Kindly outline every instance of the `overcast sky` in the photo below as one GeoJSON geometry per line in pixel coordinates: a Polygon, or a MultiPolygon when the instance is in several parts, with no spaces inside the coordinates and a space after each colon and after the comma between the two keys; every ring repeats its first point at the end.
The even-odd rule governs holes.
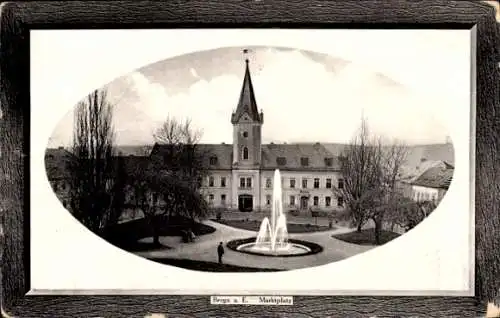
{"type": "MultiPolygon", "coordinates": [[[[387,137],[401,139],[411,144],[443,143],[447,135],[446,120],[454,106],[468,104],[469,70],[468,37],[457,33],[401,31],[390,36],[378,36],[382,31],[340,33],[332,38],[332,49],[330,54],[287,48],[261,47],[249,47],[250,68],[258,107],[264,111],[263,142],[348,142],[359,125],[362,114],[366,117],[372,130],[387,137]]],[[[232,143],[231,113],[237,104],[244,73],[243,47],[228,47],[182,55],[146,66],[117,79],[107,85],[110,100],[115,105],[114,122],[117,143],[129,145],[151,143],[153,129],[168,115],[183,118],[191,118],[195,127],[203,130],[203,143],[232,143]]],[[[48,147],[70,144],[72,131],[72,112],[69,112],[55,129],[48,147]]]]}

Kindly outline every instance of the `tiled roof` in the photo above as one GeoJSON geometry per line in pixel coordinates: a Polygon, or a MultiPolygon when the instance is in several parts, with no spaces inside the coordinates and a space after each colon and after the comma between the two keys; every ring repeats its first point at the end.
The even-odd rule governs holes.
{"type": "MultiPolygon", "coordinates": [[[[232,154],[233,148],[232,144],[198,144],[195,149],[201,154],[203,154],[204,161],[204,165],[209,169],[220,170],[230,170],[232,166],[232,154]],[[215,157],[216,161],[212,163],[210,157],[215,157]]],[[[161,155],[167,151],[170,146],[163,144],[155,144],[151,153],[152,156],[161,155]]]]}
{"type": "Polygon", "coordinates": [[[152,146],[146,145],[116,145],[118,146],[114,146],[115,153],[119,156],[149,156],[150,152],[151,152],[152,146]]]}
{"type": "Polygon", "coordinates": [[[413,181],[412,184],[414,185],[432,188],[444,189],[448,189],[451,182],[453,176],[454,168],[450,165],[445,163],[444,167],[442,166],[435,166],[428,169],[413,181]]]}
{"type": "Polygon", "coordinates": [[[325,148],[328,151],[334,156],[337,157],[341,156],[345,149],[347,145],[346,144],[334,143],[321,143],[325,148]]]}
{"type": "Polygon", "coordinates": [[[413,182],[413,181],[430,168],[439,166],[440,167],[445,167],[445,163],[443,161],[433,160],[425,160],[416,165],[417,166],[409,165],[407,164],[402,167],[401,177],[400,179],[409,183],[413,182]]]}
{"type": "MultiPolygon", "coordinates": [[[[60,148],[50,148],[46,150],[45,159],[45,164],[47,175],[49,180],[66,179],[70,177],[68,166],[69,160],[72,154],[68,150],[60,148]]],[[[145,168],[149,161],[149,156],[131,155],[130,151],[124,156],[118,156],[114,157],[114,164],[117,165],[120,159],[122,159],[126,170],[130,172],[140,169],[145,169],[145,168]]],[[[138,154],[141,152],[135,152],[138,154]]]]}
{"type": "Polygon", "coordinates": [[[338,170],[339,168],[338,156],[334,156],[323,144],[317,143],[312,143],[308,144],[304,143],[299,143],[297,144],[272,144],[262,145],[262,169],[269,169],[296,170],[338,170]],[[307,166],[304,166],[301,161],[301,158],[308,158],[307,166]],[[283,160],[277,158],[285,158],[286,162],[284,165],[279,165],[278,161],[283,160]],[[331,162],[331,166],[328,166],[326,160],[328,157],[331,162]]]}
{"type": "MultiPolygon", "coordinates": [[[[339,163],[337,157],[333,155],[321,144],[308,144],[302,143],[300,144],[268,144],[262,145],[262,158],[261,169],[267,169],[298,170],[339,170],[339,163]],[[307,165],[303,165],[300,158],[307,158],[307,165]],[[285,165],[279,165],[278,163],[284,157],[285,165]]],[[[204,153],[205,165],[208,169],[213,169],[228,170],[232,168],[233,156],[232,158],[233,146],[230,144],[200,144],[196,146],[200,152],[204,153]],[[210,157],[216,157],[216,160],[211,162],[210,157]]],[[[162,145],[156,144],[152,153],[152,155],[160,154],[168,149],[168,145],[162,145]]]]}
{"type": "MultiPolygon", "coordinates": [[[[289,144],[262,144],[262,161],[261,168],[267,170],[273,170],[277,168],[284,170],[329,171],[340,169],[339,157],[345,148],[345,144],[327,143],[293,143],[289,144]],[[307,157],[307,166],[302,165],[301,158],[307,157]],[[279,165],[278,161],[286,161],[285,165],[279,165]]],[[[447,145],[416,146],[410,147],[409,159],[403,169],[402,179],[409,183],[416,181],[419,176],[432,167],[440,167],[446,169],[448,162],[433,160],[420,161],[424,154],[431,154],[435,156],[442,156],[448,158],[453,156],[453,149],[447,145]]],[[[233,153],[233,144],[198,144],[197,149],[205,155],[205,165],[208,169],[221,170],[228,170],[232,169],[233,153]],[[216,160],[211,160],[211,157],[216,157],[216,160]]],[[[72,155],[66,149],[54,148],[56,149],[47,149],[45,159],[48,175],[52,178],[62,178],[67,177],[66,164],[66,157],[72,155]]],[[[146,146],[116,146],[116,153],[122,153],[121,157],[125,159],[127,170],[137,169],[148,162],[149,158],[144,150],[146,146]]],[[[150,153],[160,153],[165,150],[168,145],[156,144],[150,153]]]]}
{"type": "Polygon", "coordinates": [[[201,144],[196,147],[204,156],[204,165],[209,169],[230,170],[232,166],[233,152],[233,148],[232,144],[201,144]],[[216,161],[214,162],[210,160],[211,157],[215,157],[216,161]]]}
{"type": "Polygon", "coordinates": [[[407,156],[405,165],[409,168],[414,169],[421,164],[422,160],[429,161],[444,161],[454,166],[454,149],[451,143],[445,144],[438,144],[422,145],[410,146],[407,156]]]}

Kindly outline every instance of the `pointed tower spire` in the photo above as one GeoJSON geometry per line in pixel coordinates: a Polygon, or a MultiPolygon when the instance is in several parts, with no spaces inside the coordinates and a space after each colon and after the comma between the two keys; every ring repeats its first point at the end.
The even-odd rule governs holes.
{"type": "Polygon", "coordinates": [[[259,114],[256,101],[252,82],[250,73],[249,64],[249,60],[247,56],[248,52],[248,49],[244,49],[243,51],[245,58],[245,73],[242,88],[240,94],[239,101],[236,110],[232,115],[231,123],[235,124],[245,112],[253,121],[260,122],[262,121],[261,114],[259,114]]]}

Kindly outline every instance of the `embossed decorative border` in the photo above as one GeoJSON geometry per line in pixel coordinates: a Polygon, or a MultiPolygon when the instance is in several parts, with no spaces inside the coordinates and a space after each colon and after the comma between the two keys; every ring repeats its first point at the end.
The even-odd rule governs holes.
{"type": "Polygon", "coordinates": [[[308,1],[288,0],[232,1],[180,0],[164,2],[132,1],[17,2],[3,3],[0,9],[0,73],[1,79],[0,102],[1,111],[0,152],[1,179],[0,196],[1,222],[3,229],[1,256],[1,297],[3,314],[18,317],[114,317],[149,316],[153,313],[162,313],[169,317],[324,317],[328,316],[343,317],[423,316],[428,317],[484,317],[487,301],[499,301],[500,273],[500,73],[498,65],[500,58],[500,37],[493,7],[477,1],[400,1],[308,1]],[[26,296],[29,286],[29,166],[30,78],[29,33],[30,29],[89,28],[175,28],[179,27],[222,27],[353,28],[477,28],[476,45],[476,162],[475,179],[476,225],[475,297],[412,297],[296,296],[293,306],[210,306],[208,296],[121,296],[26,296]]]}

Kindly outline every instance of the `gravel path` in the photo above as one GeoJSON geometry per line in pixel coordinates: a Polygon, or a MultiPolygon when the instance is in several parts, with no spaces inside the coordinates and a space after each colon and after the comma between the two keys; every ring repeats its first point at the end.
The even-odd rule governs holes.
{"type": "MultiPolygon", "coordinates": [[[[363,246],[352,244],[333,238],[332,235],[347,233],[355,230],[342,227],[329,231],[305,233],[289,234],[290,238],[308,241],[321,245],[324,251],[313,255],[294,257],[270,257],[246,254],[233,251],[226,247],[223,261],[227,264],[259,268],[288,269],[296,269],[327,264],[328,263],[341,260],[371,249],[375,246],[363,246]]],[[[257,232],[235,228],[215,222],[207,220],[202,223],[214,227],[216,231],[212,233],[197,237],[195,243],[182,243],[179,237],[160,237],[160,242],[165,245],[171,247],[171,249],[159,250],[134,253],[137,255],[149,258],[170,258],[187,259],[212,262],[218,262],[216,248],[221,240],[225,244],[232,240],[256,236],[257,232]]],[[[146,238],[141,241],[152,241],[152,238],[146,238]]]]}

